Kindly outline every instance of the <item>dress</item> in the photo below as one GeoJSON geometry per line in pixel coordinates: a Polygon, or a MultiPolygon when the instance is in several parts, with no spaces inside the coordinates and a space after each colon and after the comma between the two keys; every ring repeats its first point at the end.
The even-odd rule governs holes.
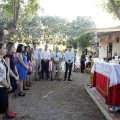
{"type": "MultiPolygon", "coordinates": [[[[6,58],[8,57],[10,60],[10,68],[15,75],[17,75],[16,71],[15,70],[15,64],[16,66],[15,60],[13,54],[8,54],[3,57],[6,58]]],[[[12,93],[15,92],[16,88],[17,90],[17,85],[16,81],[14,77],[10,76],[10,81],[12,88],[12,90],[8,93],[12,93]]]]}
{"type": "MultiPolygon", "coordinates": [[[[1,85],[0,86],[0,114],[1,114],[5,113],[8,107],[8,94],[5,87],[1,85]]],[[[9,76],[8,69],[8,68],[4,60],[3,59],[1,60],[0,58],[0,81],[5,81],[3,82],[8,83],[9,76]]]]}
{"type": "MultiPolygon", "coordinates": [[[[19,60],[18,59],[16,66],[19,76],[20,80],[25,80],[27,77],[27,69],[21,64],[19,60]]],[[[27,58],[24,53],[21,53],[21,54],[23,58],[23,62],[27,65],[27,58]]]]}
{"type": "Polygon", "coordinates": [[[27,70],[27,74],[30,75],[32,72],[31,63],[31,59],[29,55],[25,55],[27,58],[27,64],[30,68],[27,70]]]}

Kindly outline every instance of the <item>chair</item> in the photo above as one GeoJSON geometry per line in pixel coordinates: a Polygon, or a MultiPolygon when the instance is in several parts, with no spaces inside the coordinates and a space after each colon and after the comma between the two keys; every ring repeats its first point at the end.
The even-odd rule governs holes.
{"type": "Polygon", "coordinates": [[[86,73],[90,73],[92,65],[91,62],[92,64],[92,60],[93,59],[89,60],[89,63],[88,61],[85,67],[85,69],[86,73]]]}

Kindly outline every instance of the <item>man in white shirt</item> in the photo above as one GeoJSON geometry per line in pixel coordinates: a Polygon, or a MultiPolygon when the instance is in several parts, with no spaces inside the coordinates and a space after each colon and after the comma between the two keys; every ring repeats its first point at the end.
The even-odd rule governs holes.
{"type": "MultiPolygon", "coordinates": [[[[41,71],[41,58],[40,60],[39,67],[39,71],[41,71]]],[[[42,50],[41,48],[40,48],[39,47],[40,55],[42,50]]]]}
{"type": "Polygon", "coordinates": [[[50,55],[50,51],[48,49],[48,45],[45,45],[45,49],[41,51],[41,60],[42,74],[41,79],[43,79],[44,73],[46,70],[47,80],[49,80],[49,65],[50,55]]]}
{"type": "Polygon", "coordinates": [[[38,44],[34,43],[33,42],[34,55],[35,60],[36,62],[35,75],[35,79],[37,82],[38,78],[38,68],[40,61],[40,53],[39,49],[36,48],[36,45],[38,44]]]}
{"type": "Polygon", "coordinates": [[[57,45],[55,49],[55,50],[52,54],[52,62],[53,60],[52,65],[52,80],[56,79],[55,78],[56,69],[57,67],[58,78],[59,82],[61,80],[60,77],[60,71],[61,67],[62,55],[60,51],[59,53],[59,49],[57,45]]]}
{"type": "Polygon", "coordinates": [[[72,50],[72,46],[69,46],[69,50],[65,52],[64,57],[65,57],[66,67],[65,76],[64,81],[66,81],[68,70],[69,69],[68,81],[73,81],[70,79],[71,75],[72,66],[74,59],[74,52],[70,50],[72,50]]]}

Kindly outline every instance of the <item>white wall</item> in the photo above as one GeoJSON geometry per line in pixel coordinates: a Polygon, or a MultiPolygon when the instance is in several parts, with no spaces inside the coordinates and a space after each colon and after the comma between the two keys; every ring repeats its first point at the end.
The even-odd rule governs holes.
{"type": "Polygon", "coordinates": [[[99,46],[101,46],[101,48],[99,50],[99,58],[102,58],[107,57],[107,47],[109,43],[113,43],[112,50],[112,57],[114,54],[114,52],[117,52],[118,56],[120,56],[120,42],[118,43],[117,44],[116,40],[112,40],[114,41],[101,41],[99,46]]]}
{"type": "Polygon", "coordinates": [[[101,46],[99,49],[99,58],[102,58],[107,57],[107,50],[108,42],[106,41],[101,41],[99,44],[99,46],[101,46]]]}
{"type": "Polygon", "coordinates": [[[114,54],[114,52],[117,52],[118,56],[120,56],[120,40],[119,43],[116,43],[116,41],[113,42],[113,46],[112,57],[114,54]]]}

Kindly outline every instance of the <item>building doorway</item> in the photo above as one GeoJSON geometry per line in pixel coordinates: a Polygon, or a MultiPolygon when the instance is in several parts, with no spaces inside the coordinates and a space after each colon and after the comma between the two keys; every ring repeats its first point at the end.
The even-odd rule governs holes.
{"type": "Polygon", "coordinates": [[[112,48],[113,44],[111,43],[109,43],[108,46],[107,55],[108,53],[108,58],[111,58],[112,60],[112,48]]]}

